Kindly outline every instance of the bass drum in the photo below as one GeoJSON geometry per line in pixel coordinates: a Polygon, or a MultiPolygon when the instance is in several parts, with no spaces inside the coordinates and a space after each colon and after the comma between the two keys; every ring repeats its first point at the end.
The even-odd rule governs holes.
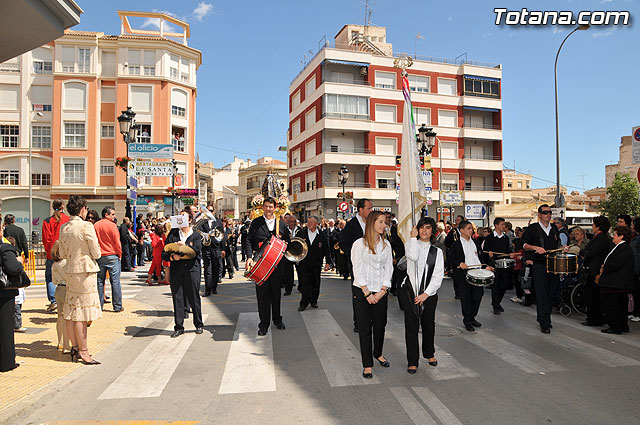
{"type": "Polygon", "coordinates": [[[245,271],[244,276],[252,280],[258,285],[262,285],[270,276],[281,260],[285,253],[287,248],[287,243],[280,239],[273,236],[271,236],[270,240],[262,244],[259,250],[253,258],[254,264],[251,268],[245,271]]]}

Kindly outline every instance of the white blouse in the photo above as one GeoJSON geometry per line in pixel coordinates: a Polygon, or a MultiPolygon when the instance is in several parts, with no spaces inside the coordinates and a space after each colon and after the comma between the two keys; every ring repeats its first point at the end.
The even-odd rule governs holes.
{"type": "MultiPolygon", "coordinates": [[[[407,260],[407,275],[409,278],[415,294],[418,295],[419,289],[424,273],[428,273],[428,268],[426,264],[431,243],[420,241],[415,238],[411,238],[405,245],[405,253],[407,260]]],[[[433,273],[430,282],[425,290],[428,296],[433,296],[440,287],[444,276],[444,260],[442,250],[436,247],[437,251],[436,260],[433,273]]]]}
{"type": "Polygon", "coordinates": [[[371,292],[379,292],[383,286],[390,288],[393,271],[393,262],[392,251],[390,243],[382,238],[375,247],[376,255],[372,254],[365,244],[363,237],[354,242],[351,252],[351,259],[353,266],[353,270],[354,280],[353,285],[357,287],[361,287],[366,285],[371,292]]]}

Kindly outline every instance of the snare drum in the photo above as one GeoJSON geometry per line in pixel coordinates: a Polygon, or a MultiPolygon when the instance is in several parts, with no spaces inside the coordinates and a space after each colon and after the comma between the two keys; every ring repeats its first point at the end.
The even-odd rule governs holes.
{"type": "Polygon", "coordinates": [[[552,253],[547,255],[546,261],[547,273],[551,273],[555,274],[562,275],[574,274],[578,272],[578,264],[577,255],[568,253],[552,253]]]}
{"type": "Polygon", "coordinates": [[[515,259],[509,258],[501,258],[495,260],[495,268],[499,269],[503,269],[514,268],[516,264],[516,263],[515,259]]]}
{"type": "Polygon", "coordinates": [[[494,283],[494,273],[488,270],[484,269],[467,269],[466,281],[471,285],[484,287],[490,285],[494,283]]]}

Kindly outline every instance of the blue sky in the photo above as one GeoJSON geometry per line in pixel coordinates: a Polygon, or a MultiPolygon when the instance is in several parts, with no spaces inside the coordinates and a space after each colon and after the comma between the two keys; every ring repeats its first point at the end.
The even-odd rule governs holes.
{"type": "MultiPolygon", "coordinates": [[[[370,2],[372,25],[387,26],[387,39],[397,52],[413,53],[415,34],[425,37],[417,42],[417,55],[453,58],[464,53],[473,60],[503,64],[503,156],[505,165],[534,175],[533,187],[548,186],[555,183],[555,137],[553,67],[556,51],[570,27],[550,26],[540,28],[496,26],[494,8],[560,11],[607,10],[630,11],[632,18],[629,26],[601,27],[575,33],[563,47],[558,66],[562,183],[572,190],[604,185],[604,164],[617,162],[620,137],[631,134],[631,128],[640,124],[640,50],[640,32],[634,19],[640,19],[640,0],[480,1],[435,2],[412,0],[403,2],[376,0],[370,2]]],[[[189,45],[203,52],[203,64],[198,72],[196,147],[202,161],[212,161],[220,167],[235,157],[255,159],[266,155],[285,160],[284,153],[277,151],[277,145],[285,145],[285,132],[288,125],[288,86],[301,68],[304,55],[317,50],[319,40],[326,35],[330,40],[344,24],[362,24],[364,19],[364,0],[328,0],[317,2],[283,0],[231,2],[193,0],[171,1],[99,1],[77,0],[84,13],[76,29],[118,34],[120,25],[116,10],[167,11],[192,25],[189,45]]]]}

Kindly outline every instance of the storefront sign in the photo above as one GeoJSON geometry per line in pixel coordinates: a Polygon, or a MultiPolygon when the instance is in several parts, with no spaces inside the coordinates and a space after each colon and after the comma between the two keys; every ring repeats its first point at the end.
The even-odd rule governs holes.
{"type": "Polygon", "coordinates": [[[163,199],[163,203],[166,205],[173,205],[173,197],[169,196],[164,196],[163,199]]]}
{"type": "Polygon", "coordinates": [[[143,161],[137,160],[128,162],[129,175],[141,177],[141,176],[148,177],[173,177],[173,167],[171,162],[143,161]]]}
{"type": "Polygon", "coordinates": [[[155,200],[154,196],[138,196],[137,198],[136,205],[148,205],[153,202],[155,201],[155,200]]]}
{"type": "Polygon", "coordinates": [[[463,206],[463,201],[462,192],[457,190],[450,191],[441,191],[440,194],[441,198],[439,203],[443,206],[463,206]]]}
{"type": "Polygon", "coordinates": [[[128,145],[128,157],[135,159],[139,158],[150,159],[173,159],[174,149],[173,144],[162,144],[140,143],[132,143],[128,145]]]}
{"type": "Polygon", "coordinates": [[[181,197],[198,197],[198,193],[199,193],[198,189],[192,189],[188,188],[180,189],[182,188],[179,188],[175,189],[175,195],[181,197]]]}

